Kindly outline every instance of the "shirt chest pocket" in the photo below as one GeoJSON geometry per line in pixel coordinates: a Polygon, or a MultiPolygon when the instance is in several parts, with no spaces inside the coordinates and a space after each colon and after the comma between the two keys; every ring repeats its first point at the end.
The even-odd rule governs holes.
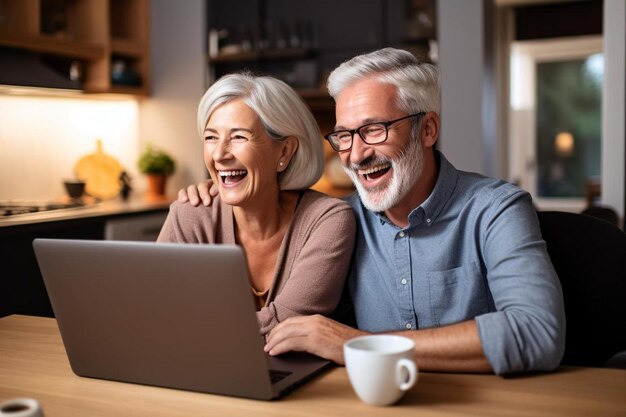
{"type": "Polygon", "coordinates": [[[455,323],[471,319],[490,310],[489,305],[490,296],[479,266],[476,261],[456,268],[442,271],[432,271],[426,272],[429,284],[431,315],[436,326],[455,323]]]}

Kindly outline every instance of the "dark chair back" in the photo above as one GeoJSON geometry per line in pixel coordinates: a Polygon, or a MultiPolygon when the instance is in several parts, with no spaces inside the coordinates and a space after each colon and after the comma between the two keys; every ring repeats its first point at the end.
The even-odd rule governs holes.
{"type": "Polygon", "coordinates": [[[603,366],[614,355],[621,351],[626,351],[626,233],[617,227],[603,220],[580,214],[552,211],[538,212],[542,234],[547,245],[547,249],[562,286],[567,323],[566,332],[566,348],[562,364],[580,366],[603,366]]]}
{"type": "Polygon", "coordinates": [[[590,206],[585,209],[580,213],[591,216],[599,218],[608,221],[615,226],[619,227],[619,217],[617,212],[613,208],[606,206],[590,206]]]}

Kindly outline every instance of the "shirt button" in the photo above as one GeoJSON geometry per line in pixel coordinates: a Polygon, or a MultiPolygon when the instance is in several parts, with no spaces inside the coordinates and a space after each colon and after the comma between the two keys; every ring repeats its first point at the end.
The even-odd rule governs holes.
{"type": "Polygon", "coordinates": [[[431,222],[431,218],[427,218],[426,221],[429,225],[431,222]]]}
{"type": "Polygon", "coordinates": [[[411,323],[406,323],[405,327],[410,330],[412,327],[411,323]]]}
{"type": "Polygon", "coordinates": [[[402,232],[399,232],[398,236],[401,238],[405,237],[405,232],[401,231],[402,232]]]}
{"type": "Polygon", "coordinates": [[[403,285],[406,285],[408,281],[406,280],[408,279],[402,279],[401,282],[403,285]]]}

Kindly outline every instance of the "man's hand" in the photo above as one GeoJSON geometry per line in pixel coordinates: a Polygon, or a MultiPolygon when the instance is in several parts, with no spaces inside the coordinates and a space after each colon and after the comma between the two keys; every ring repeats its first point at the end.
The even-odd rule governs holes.
{"type": "Polygon", "coordinates": [[[342,324],[320,315],[300,316],[290,318],[279,324],[268,334],[265,349],[272,356],[281,354],[290,351],[305,351],[335,362],[340,365],[344,365],[343,345],[346,341],[354,337],[365,335],[366,333],[342,324]]]}
{"type": "Polygon", "coordinates": [[[181,203],[186,203],[188,202],[195,207],[201,203],[207,207],[211,205],[213,197],[218,194],[218,190],[211,179],[210,179],[203,182],[180,189],[178,193],[178,201],[181,203]]]}

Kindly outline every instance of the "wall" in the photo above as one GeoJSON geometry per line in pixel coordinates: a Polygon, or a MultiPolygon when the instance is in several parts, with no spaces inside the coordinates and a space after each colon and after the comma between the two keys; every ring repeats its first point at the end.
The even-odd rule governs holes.
{"type": "Polygon", "coordinates": [[[491,34],[487,29],[491,24],[491,4],[486,0],[437,0],[437,21],[439,61],[442,77],[441,93],[442,107],[441,112],[442,124],[439,148],[454,165],[463,170],[476,172],[491,176],[501,176],[496,158],[499,153],[497,138],[497,114],[494,67],[491,44],[493,40],[491,34]]]}
{"type": "Polygon", "coordinates": [[[604,47],[605,69],[603,97],[602,122],[602,203],[615,208],[623,220],[626,210],[626,189],[626,124],[624,115],[626,114],[626,45],[626,2],[622,0],[604,0],[604,22],[605,42],[604,47]]]}
{"type": "Polygon", "coordinates": [[[197,104],[205,90],[206,68],[206,25],[205,0],[186,0],[182,2],[175,2],[168,0],[151,0],[151,47],[152,69],[152,95],[140,103],[139,119],[140,131],[139,143],[141,147],[147,142],[154,143],[171,153],[177,161],[177,169],[167,186],[167,193],[174,194],[180,187],[203,180],[205,171],[202,155],[202,143],[196,129],[197,104]]]}
{"type": "Polygon", "coordinates": [[[29,200],[50,201],[65,196],[62,179],[73,176],[73,167],[80,158],[95,151],[97,138],[101,138],[104,152],[116,158],[134,179],[138,176],[136,168],[137,153],[136,140],[138,132],[138,103],[133,99],[103,100],[33,96],[0,95],[0,200],[29,200]]]}

